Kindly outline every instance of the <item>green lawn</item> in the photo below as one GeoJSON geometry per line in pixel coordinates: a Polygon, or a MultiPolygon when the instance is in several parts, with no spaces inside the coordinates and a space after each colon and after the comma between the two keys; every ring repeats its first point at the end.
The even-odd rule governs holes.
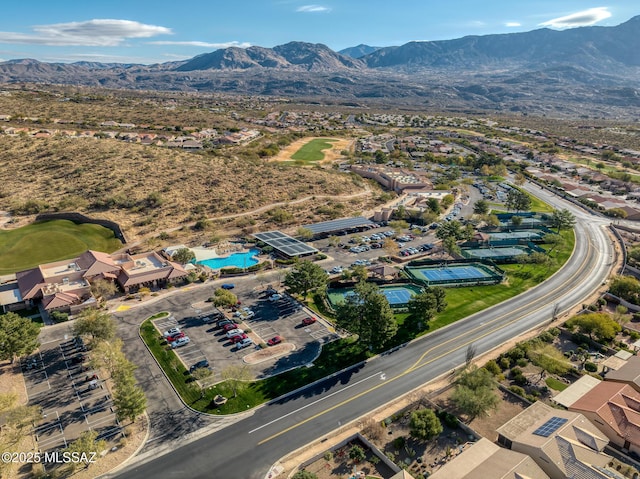
{"type": "Polygon", "coordinates": [[[90,249],[109,253],[121,247],[122,243],[115,237],[112,231],[99,225],[89,224],[77,224],[67,220],[53,220],[33,223],[23,227],[12,230],[0,231],[0,274],[6,274],[31,268],[40,264],[72,258],[90,249]]]}
{"type": "Polygon", "coordinates": [[[324,155],[323,151],[332,147],[332,143],[336,140],[330,139],[314,139],[300,148],[300,149],[291,156],[291,159],[306,162],[315,162],[323,160],[325,155],[324,155]]]}
{"type": "Polygon", "coordinates": [[[561,391],[565,390],[568,386],[568,385],[552,377],[548,377],[545,381],[548,387],[552,389],[557,391],[561,391]]]}

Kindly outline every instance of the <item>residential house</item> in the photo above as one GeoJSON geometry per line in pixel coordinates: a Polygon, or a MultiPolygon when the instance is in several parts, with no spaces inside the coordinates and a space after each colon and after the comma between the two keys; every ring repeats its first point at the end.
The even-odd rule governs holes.
{"type": "Polygon", "coordinates": [[[611,370],[606,373],[605,377],[605,381],[613,381],[627,384],[633,388],[638,392],[640,392],[640,356],[631,356],[626,362],[626,363],[616,370],[611,370]]]}
{"type": "Polygon", "coordinates": [[[640,393],[627,384],[610,381],[602,381],[570,406],[568,410],[579,412],[586,417],[608,437],[611,442],[629,451],[640,454],[640,393]]]}
{"type": "Polygon", "coordinates": [[[605,435],[580,413],[555,409],[538,401],[496,430],[498,434],[498,443],[514,451],[528,455],[538,464],[551,479],[564,479],[571,477],[586,479],[608,479],[612,477],[605,468],[612,458],[602,452],[608,441],[605,435]]]}
{"type": "Polygon", "coordinates": [[[481,438],[480,440],[430,475],[429,479],[474,479],[478,478],[495,479],[549,479],[549,477],[531,457],[511,450],[500,447],[485,438],[481,438]]]}

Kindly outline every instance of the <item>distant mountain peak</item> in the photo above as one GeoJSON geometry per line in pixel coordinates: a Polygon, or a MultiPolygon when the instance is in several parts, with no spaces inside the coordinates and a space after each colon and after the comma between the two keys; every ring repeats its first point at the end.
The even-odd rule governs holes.
{"type": "Polygon", "coordinates": [[[358,46],[346,48],[337,52],[343,55],[348,56],[352,58],[359,59],[382,48],[383,47],[379,47],[371,46],[364,44],[359,44],[358,46]]]}

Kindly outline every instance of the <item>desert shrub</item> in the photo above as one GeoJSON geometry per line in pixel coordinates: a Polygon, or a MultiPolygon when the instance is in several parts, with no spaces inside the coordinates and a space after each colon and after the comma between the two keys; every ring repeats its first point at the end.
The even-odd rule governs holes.
{"type": "Polygon", "coordinates": [[[585,370],[589,372],[596,372],[598,368],[597,369],[597,365],[591,362],[586,362],[584,365],[585,370]]]}
{"type": "Polygon", "coordinates": [[[501,369],[498,365],[495,360],[489,360],[484,366],[484,368],[488,370],[493,376],[495,376],[501,373],[501,369]]]}
{"type": "Polygon", "coordinates": [[[509,389],[512,392],[518,395],[523,397],[525,396],[525,392],[523,388],[519,386],[510,386],[509,389]]]}
{"type": "Polygon", "coordinates": [[[508,357],[502,357],[500,360],[500,367],[504,370],[509,369],[511,366],[511,359],[508,357]]]}

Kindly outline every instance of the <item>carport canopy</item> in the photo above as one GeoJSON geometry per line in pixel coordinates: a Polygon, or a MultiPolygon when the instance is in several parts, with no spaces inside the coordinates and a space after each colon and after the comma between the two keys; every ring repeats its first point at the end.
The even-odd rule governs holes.
{"type": "Polygon", "coordinates": [[[253,234],[252,236],[272,247],[281,254],[288,257],[296,257],[305,256],[317,253],[317,249],[285,234],[279,231],[271,231],[267,232],[253,234]]]}
{"type": "Polygon", "coordinates": [[[374,225],[372,221],[364,217],[360,216],[359,217],[345,218],[306,225],[302,227],[313,232],[314,235],[324,234],[343,231],[374,225]]]}

